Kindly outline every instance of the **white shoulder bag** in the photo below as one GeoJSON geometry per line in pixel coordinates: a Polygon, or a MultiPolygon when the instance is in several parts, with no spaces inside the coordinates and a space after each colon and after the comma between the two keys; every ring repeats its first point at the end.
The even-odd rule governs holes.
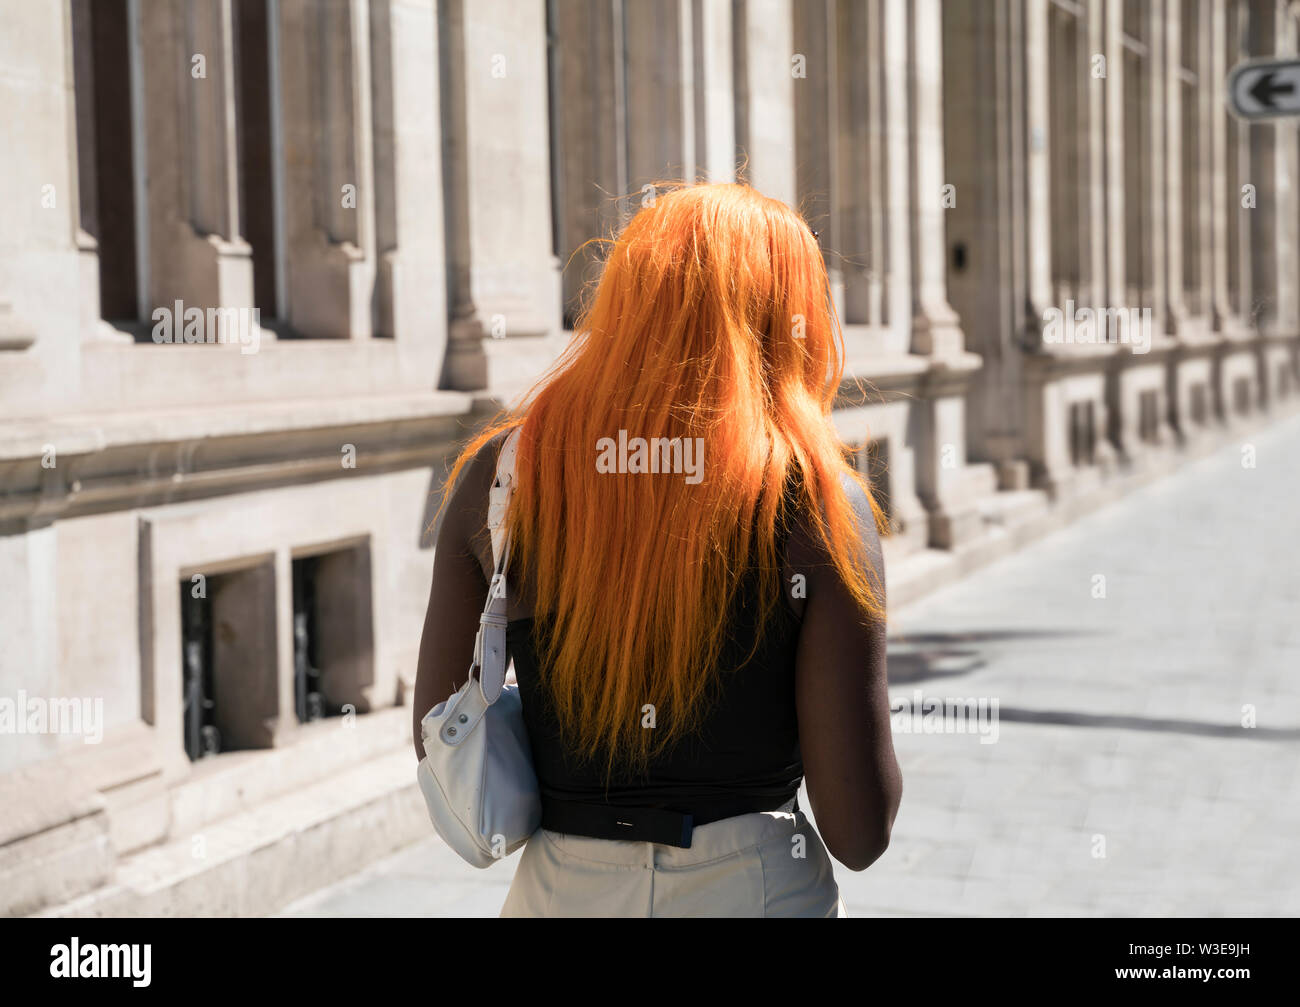
{"type": "Polygon", "coordinates": [[[485,868],[520,848],[541,824],[540,797],[517,685],[505,686],[507,667],[506,628],[506,569],[511,548],[504,521],[512,493],[518,428],[503,443],[490,496],[489,519],[495,569],[478,629],[469,679],[453,696],[435,706],[421,721],[425,756],[418,766],[418,778],[435,830],[461,857],[474,866],[485,868]]]}

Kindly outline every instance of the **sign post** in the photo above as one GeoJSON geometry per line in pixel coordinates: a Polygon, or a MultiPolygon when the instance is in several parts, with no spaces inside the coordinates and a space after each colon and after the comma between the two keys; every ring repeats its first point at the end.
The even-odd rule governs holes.
{"type": "Polygon", "coordinates": [[[1227,80],[1227,102],[1231,111],[1238,117],[1245,120],[1262,120],[1287,117],[1300,116],[1300,58],[1282,59],[1269,58],[1243,62],[1233,68],[1227,80]]]}

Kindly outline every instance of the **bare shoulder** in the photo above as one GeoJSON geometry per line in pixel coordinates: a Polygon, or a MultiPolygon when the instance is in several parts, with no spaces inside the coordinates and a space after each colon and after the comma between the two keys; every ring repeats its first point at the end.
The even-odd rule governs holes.
{"type": "Polygon", "coordinates": [[[848,499],[853,509],[858,533],[858,538],[862,545],[868,565],[877,575],[883,585],[884,560],[882,544],[871,499],[861,483],[846,473],[841,477],[848,499]]]}
{"type": "Polygon", "coordinates": [[[484,557],[490,557],[490,537],[487,530],[489,495],[495,476],[497,462],[501,448],[509,432],[505,430],[486,441],[467,462],[450,490],[438,535],[439,542],[458,542],[477,556],[490,568],[490,563],[484,557]]]}
{"type": "MultiPolygon", "coordinates": [[[[841,476],[841,485],[855,517],[857,538],[868,565],[883,579],[883,550],[870,499],[862,485],[846,471],[841,476]]],[[[809,569],[824,568],[834,564],[816,530],[811,514],[801,507],[794,515],[791,525],[788,552],[789,561],[792,567],[809,569]]]]}
{"type": "Polygon", "coordinates": [[[501,431],[482,444],[465,465],[452,492],[451,500],[455,502],[462,498],[478,500],[480,490],[487,491],[494,480],[496,468],[501,449],[510,431],[501,431]]]}

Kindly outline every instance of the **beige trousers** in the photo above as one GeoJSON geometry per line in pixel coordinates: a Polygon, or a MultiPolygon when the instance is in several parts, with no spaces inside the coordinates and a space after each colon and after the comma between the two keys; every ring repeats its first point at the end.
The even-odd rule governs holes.
{"type": "Polygon", "coordinates": [[[695,828],[690,849],[645,842],[596,839],[539,829],[527,842],[500,916],[509,917],[847,917],[823,842],[802,812],[792,812],[793,802],[781,811],[746,814],[695,828]]]}

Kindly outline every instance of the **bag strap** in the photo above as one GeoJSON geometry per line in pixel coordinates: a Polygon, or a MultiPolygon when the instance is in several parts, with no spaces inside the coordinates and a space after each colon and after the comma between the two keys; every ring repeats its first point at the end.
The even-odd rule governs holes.
{"type": "Polygon", "coordinates": [[[515,462],[520,428],[516,427],[508,436],[500,451],[497,464],[496,476],[490,491],[488,521],[492,542],[494,571],[476,637],[474,655],[474,666],[479,672],[479,687],[486,704],[491,705],[499,698],[504,688],[508,661],[506,644],[507,610],[507,584],[506,577],[511,545],[505,521],[514,487],[515,462]]]}

